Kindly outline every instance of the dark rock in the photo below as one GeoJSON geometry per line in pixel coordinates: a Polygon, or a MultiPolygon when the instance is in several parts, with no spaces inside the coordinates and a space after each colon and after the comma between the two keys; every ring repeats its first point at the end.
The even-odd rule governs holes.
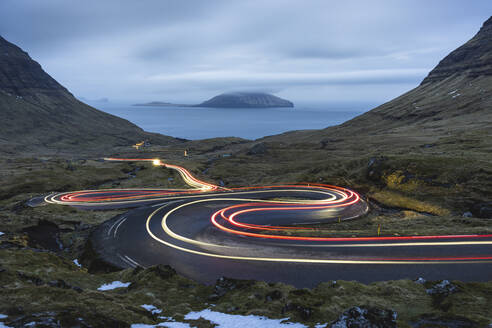
{"type": "Polygon", "coordinates": [[[283,295],[281,291],[278,290],[274,290],[266,294],[265,299],[268,302],[275,300],[277,300],[281,299],[283,295]]]}
{"type": "Polygon", "coordinates": [[[176,275],[176,272],[171,266],[167,265],[163,265],[161,264],[148,269],[149,272],[153,272],[157,274],[160,278],[166,280],[176,275]]]}
{"type": "Polygon", "coordinates": [[[112,272],[121,271],[122,269],[116,266],[111,264],[104,260],[100,258],[98,254],[94,249],[93,244],[90,239],[86,244],[83,252],[80,257],[80,262],[84,267],[88,268],[88,272],[92,274],[95,273],[108,273],[112,272]]]}
{"type": "Polygon", "coordinates": [[[9,323],[18,327],[26,327],[29,323],[29,325],[34,327],[53,328],[57,328],[62,327],[56,318],[56,312],[46,311],[48,312],[37,313],[29,315],[22,316],[18,318],[14,321],[9,323]]]}
{"type": "Polygon", "coordinates": [[[309,307],[307,307],[297,303],[286,303],[282,309],[282,315],[283,315],[289,312],[294,312],[300,317],[304,320],[308,320],[311,316],[313,313],[313,309],[309,307]]]}
{"type": "Polygon", "coordinates": [[[430,288],[425,290],[432,298],[432,303],[434,307],[441,310],[445,312],[449,310],[452,306],[451,299],[448,299],[448,296],[457,292],[459,292],[459,288],[455,285],[451,283],[447,280],[444,280],[434,285],[430,288]]]}
{"type": "Polygon", "coordinates": [[[31,276],[19,271],[18,270],[17,274],[20,279],[30,283],[36,284],[34,285],[39,286],[44,284],[44,281],[38,277],[34,276],[31,276]]]}
{"type": "Polygon", "coordinates": [[[78,313],[78,309],[72,308],[74,309],[69,309],[58,312],[54,311],[48,311],[29,314],[25,314],[18,316],[14,320],[6,322],[7,326],[18,327],[36,327],[49,328],[72,327],[86,328],[91,327],[113,327],[117,328],[130,327],[127,323],[118,320],[109,316],[104,316],[98,313],[97,311],[93,313],[78,313]]]}
{"type": "Polygon", "coordinates": [[[486,203],[479,203],[474,205],[471,210],[472,214],[477,217],[480,218],[492,219],[492,202],[488,202],[486,203]]]}
{"type": "Polygon", "coordinates": [[[313,309],[308,307],[299,307],[298,306],[297,311],[302,319],[304,320],[308,320],[311,316],[313,312],[313,309]]]}
{"type": "Polygon", "coordinates": [[[372,307],[352,307],[344,312],[338,319],[330,324],[329,327],[334,328],[396,328],[396,322],[397,314],[395,311],[387,309],[380,309],[372,307]]]}
{"type": "Polygon", "coordinates": [[[264,142],[261,142],[256,144],[248,150],[247,155],[262,155],[267,153],[268,149],[268,148],[264,142]]]}
{"type": "Polygon", "coordinates": [[[438,295],[447,296],[451,294],[455,293],[459,290],[458,287],[453,284],[447,280],[442,280],[441,282],[434,285],[429,289],[426,290],[427,294],[432,295],[438,295]]]}
{"type": "Polygon", "coordinates": [[[217,281],[214,287],[214,292],[209,298],[210,300],[222,297],[229,291],[237,289],[242,289],[250,287],[254,284],[254,280],[238,280],[225,277],[220,277],[217,281]]]}
{"type": "Polygon", "coordinates": [[[19,213],[23,211],[24,209],[29,208],[25,201],[20,201],[22,202],[17,202],[11,209],[12,212],[19,213]]]}
{"type": "Polygon", "coordinates": [[[329,146],[335,143],[343,142],[345,140],[343,139],[335,139],[331,138],[333,139],[325,139],[320,141],[320,147],[321,149],[334,148],[329,146]]]}
{"type": "MultiPolygon", "coordinates": [[[[88,272],[92,274],[97,273],[106,273],[115,272],[123,270],[122,268],[112,265],[105,261],[99,258],[95,259],[90,262],[90,266],[88,268],[88,272]]],[[[84,265],[83,263],[84,267],[86,267],[85,263],[84,265]]]]}
{"type": "Polygon", "coordinates": [[[369,159],[369,160],[366,171],[366,175],[367,179],[368,179],[375,182],[380,182],[385,170],[387,167],[386,162],[387,158],[383,157],[373,157],[369,159]]]}
{"type": "Polygon", "coordinates": [[[236,288],[235,280],[223,277],[222,277],[218,279],[216,284],[214,288],[215,294],[219,296],[219,297],[224,295],[228,292],[226,291],[232,290],[236,288]]]}
{"type": "Polygon", "coordinates": [[[66,289],[70,289],[71,287],[71,286],[67,284],[64,280],[58,279],[59,280],[54,280],[47,282],[48,286],[53,287],[66,289]]]}
{"type": "Polygon", "coordinates": [[[25,313],[24,308],[21,306],[13,306],[15,307],[11,307],[6,310],[6,314],[9,316],[16,316],[21,315],[25,313]]]}
{"type": "Polygon", "coordinates": [[[136,275],[142,272],[143,271],[145,270],[140,266],[138,266],[134,268],[132,272],[132,275],[136,275]]]}
{"type": "Polygon", "coordinates": [[[219,296],[218,294],[215,293],[208,296],[208,298],[209,301],[215,301],[219,300],[219,298],[223,295],[219,296]]]}
{"type": "Polygon", "coordinates": [[[61,247],[59,239],[59,235],[60,229],[56,224],[49,221],[44,220],[40,220],[36,226],[27,227],[23,229],[23,232],[27,233],[28,237],[28,243],[29,247],[46,249],[53,251],[59,251],[61,247]]]}
{"type": "Polygon", "coordinates": [[[80,293],[84,292],[83,291],[83,289],[77,286],[72,286],[72,289],[77,292],[80,293]]]}
{"type": "Polygon", "coordinates": [[[139,288],[141,284],[139,281],[135,281],[130,283],[127,288],[122,288],[117,291],[121,293],[126,293],[134,290],[139,288]]]}
{"type": "Polygon", "coordinates": [[[92,227],[90,226],[92,225],[85,223],[81,222],[75,226],[75,229],[78,230],[86,230],[92,227]]]}
{"type": "Polygon", "coordinates": [[[300,289],[297,289],[290,292],[291,295],[299,296],[310,295],[313,293],[309,290],[310,289],[304,288],[300,289]]]}

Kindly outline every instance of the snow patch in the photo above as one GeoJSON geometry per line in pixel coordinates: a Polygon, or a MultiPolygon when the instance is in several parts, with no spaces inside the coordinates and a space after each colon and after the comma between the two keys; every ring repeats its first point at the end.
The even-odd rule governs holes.
{"type": "Polygon", "coordinates": [[[185,317],[186,320],[195,320],[201,317],[212,322],[222,328],[230,327],[241,328],[259,327],[274,328],[280,328],[284,327],[295,328],[305,328],[305,325],[298,323],[294,323],[282,322],[290,318],[276,319],[270,319],[265,317],[250,315],[246,316],[238,315],[234,315],[211,311],[210,309],[206,309],[199,312],[190,312],[185,317]]]}
{"type": "Polygon", "coordinates": [[[78,259],[74,259],[73,262],[74,264],[80,268],[83,266],[79,263],[78,259]]]}
{"type": "Polygon", "coordinates": [[[166,322],[164,323],[160,323],[157,327],[177,328],[191,328],[191,326],[190,325],[186,323],[176,322],[166,322]]]}
{"type": "Polygon", "coordinates": [[[159,309],[153,305],[144,304],[140,306],[153,314],[158,314],[162,312],[162,311],[163,310],[159,309]]]}
{"type": "MultiPolygon", "coordinates": [[[[0,322],[0,328],[11,328],[11,327],[6,325],[2,322],[0,322]]],[[[2,314],[0,314],[0,319],[5,319],[9,316],[2,314]]]]}
{"type": "Polygon", "coordinates": [[[0,232],[0,236],[4,235],[4,233],[2,232],[0,232]]]}
{"type": "Polygon", "coordinates": [[[132,323],[131,328],[153,328],[158,327],[177,328],[191,328],[191,326],[190,325],[186,323],[176,322],[164,322],[156,325],[140,324],[133,324],[132,323]]]}
{"type": "Polygon", "coordinates": [[[101,285],[97,290],[102,291],[110,290],[118,288],[125,288],[129,286],[130,284],[130,282],[124,283],[120,281],[113,281],[112,283],[106,284],[101,285]]]}
{"type": "MultiPolygon", "coordinates": [[[[290,318],[276,319],[271,319],[261,316],[250,315],[246,316],[240,315],[235,315],[212,311],[211,309],[206,309],[199,312],[191,312],[184,316],[184,320],[195,320],[202,318],[211,322],[216,325],[217,328],[226,328],[230,327],[239,328],[263,327],[268,328],[306,328],[308,327],[300,323],[296,323],[284,322],[290,318]]],[[[145,324],[132,324],[130,328],[153,328],[157,327],[180,328],[192,328],[188,323],[177,322],[171,317],[160,316],[157,318],[168,321],[153,325],[145,324]]],[[[141,306],[149,311],[155,310],[157,308],[152,305],[144,305],[141,306]]],[[[326,326],[326,324],[316,324],[315,327],[320,328],[326,326]]]]}
{"type": "Polygon", "coordinates": [[[457,92],[459,90],[457,89],[455,90],[454,90],[448,93],[448,95],[451,95],[457,92]]]}

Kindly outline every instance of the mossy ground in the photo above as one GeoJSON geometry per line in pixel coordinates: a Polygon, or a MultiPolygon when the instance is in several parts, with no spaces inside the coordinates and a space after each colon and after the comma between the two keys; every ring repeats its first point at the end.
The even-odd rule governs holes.
{"type": "MultiPolygon", "coordinates": [[[[355,282],[341,281],[323,283],[313,289],[297,289],[289,285],[249,281],[235,281],[236,286],[218,298],[211,299],[215,287],[202,285],[175,274],[169,267],[154,267],[147,269],[131,269],[105,274],[91,274],[59,255],[47,252],[24,249],[1,249],[0,254],[2,261],[0,283],[2,288],[0,313],[9,315],[9,321],[19,317],[32,321],[35,314],[50,312],[61,320],[69,320],[65,312],[69,310],[72,318],[81,318],[86,323],[94,327],[115,326],[126,327],[133,323],[155,324],[163,321],[142,308],[142,304],[151,304],[164,311],[160,315],[173,318],[181,322],[188,312],[210,308],[215,311],[246,315],[252,314],[276,318],[286,318],[312,326],[317,323],[327,323],[336,319],[342,311],[353,306],[366,305],[397,310],[399,326],[409,327],[408,323],[419,319],[423,314],[438,317],[462,317],[470,319],[479,326],[486,326],[492,319],[489,306],[492,301],[492,283],[470,283],[452,282],[458,286],[458,292],[448,296],[438,305],[426,291],[433,283],[421,284],[407,280],[374,283],[367,285],[355,282]],[[130,287],[98,292],[99,286],[113,281],[131,282],[130,287]],[[307,317],[300,309],[309,309],[310,313],[307,317]]],[[[190,322],[199,327],[213,327],[209,322],[190,322]]]]}
{"type": "MultiPolygon", "coordinates": [[[[34,314],[54,316],[66,326],[72,325],[77,317],[89,325],[98,327],[117,326],[125,327],[132,323],[154,324],[163,321],[139,306],[149,303],[164,310],[161,314],[183,321],[184,314],[206,308],[229,313],[264,315],[273,318],[287,318],[310,325],[334,320],[348,307],[364,305],[389,308],[398,312],[398,326],[405,327],[423,317],[450,318],[461,317],[470,319],[478,326],[487,326],[492,320],[489,308],[492,292],[492,283],[468,283],[454,282],[459,288],[459,292],[448,296],[439,304],[425,291],[431,283],[424,286],[412,281],[389,281],[366,285],[355,282],[326,282],[311,290],[299,290],[291,286],[258,282],[245,283],[218,298],[210,299],[215,287],[201,285],[178,275],[170,274],[167,268],[151,268],[144,270],[126,270],[109,273],[92,274],[74,264],[73,260],[82,256],[88,236],[94,227],[123,212],[119,210],[107,211],[87,211],[56,205],[29,207],[25,203],[29,198],[55,191],[109,188],[155,187],[183,188],[182,180],[172,171],[153,167],[149,164],[111,163],[88,160],[40,159],[16,159],[2,162],[2,185],[0,189],[0,231],[5,233],[0,239],[0,313],[9,315],[6,323],[17,318],[29,322],[35,320],[34,314]],[[48,221],[56,225],[56,235],[62,249],[48,250],[31,238],[28,229],[48,221]],[[101,285],[115,280],[131,283],[130,287],[104,292],[96,290],[101,285]],[[300,309],[312,309],[308,318],[300,309]]],[[[361,219],[319,226],[316,234],[348,236],[357,235],[376,235],[379,224],[383,235],[402,235],[466,233],[490,233],[492,229],[488,219],[465,218],[460,215],[472,202],[488,200],[487,178],[492,170],[484,160],[468,162],[460,157],[435,158],[424,154],[415,157],[405,154],[376,157],[375,163],[368,165],[374,157],[346,158],[336,155],[328,159],[327,154],[316,150],[295,151],[281,146],[270,148],[268,155],[253,156],[245,154],[241,143],[232,143],[233,151],[222,144],[212,152],[185,158],[168,156],[170,161],[184,166],[201,178],[216,183],[220,180],[232,187],[274,183],[313,182],[336,184],[353,188],[381,206],[361,219]],[[227,157],[221,156],[222,152],[234,153],[227,157]],[[304,160],[296,161],[302,154],[304,160]]],[[[211,327],[212,323],[203,320],[189,322],[198,327],[211,327]]],[[[156,152],[147,157],[165,158],[164,153],[156,152]]]]}
{"type": "Polygon", "coordinates": [[[383,214],[379,213],[371,213],[361,218],[351,220],[321,224],[311,225],[312,230],[300,229],[290,229],[286,231],[264,231],[261,233],[270,234],[280,234],[305,236],[340,237],[397,236],[440,235],[453,235],[457,233],[457,228],[461,234],[492,234],[492,226],[488,219],[472,218],[466,218],[459,216],[436,216],[426,215],[418,212],[406,210],[383,214]]]}

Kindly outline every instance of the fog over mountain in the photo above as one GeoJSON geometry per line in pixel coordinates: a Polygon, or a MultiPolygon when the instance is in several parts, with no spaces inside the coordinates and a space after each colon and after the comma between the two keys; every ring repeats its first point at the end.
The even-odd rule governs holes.
{"type": "Polygon", "coordinates": [[[58,0],[5,0],[0,3],[0,32],[3,37],[25,49],[36,60],[42,63],[45,70],[75,94],[88,99],[108,98],[112,100],[143,101],[162,99],[178,103],[195,103],[220,93],[240,90],[275,93],[296,103],[306,101],[353,101],[384,102],[417,85],[444,55],[470,38],[492,11],[492,1],[474,1],[465,6],[459,1],[348,1],[341,3],[326,1],[297,2],[288,0],[235,2],[227,1],[167,1],[153,0],[142,2],[97,1],[69,2],[58,0]]]}

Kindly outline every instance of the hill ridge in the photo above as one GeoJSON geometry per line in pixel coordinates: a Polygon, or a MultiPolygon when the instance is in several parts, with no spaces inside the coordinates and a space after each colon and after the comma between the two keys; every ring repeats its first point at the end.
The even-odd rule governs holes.
{"type": "Polygon", "coordinates": [[[367,140],[377,135],[392,139],[396,142],[404,138],[411,139],[411,143],[416,143],[426,135],[433,140],[459,134],[491,134],[492,114],[492,75],[487,66],[490,62],[492,57],[492,41],[484,45],[484,40],[492,39],[492,16],[485,23],[476,35],[466,43],[452,52],[445,58],[451,58],[457,53],[466,52],[462,59],[466,64],[470,58],[478,57],[482,68],[478,70],[458,65],[453,72],[444,59],[434,68],[426,79],[417,87],[371,110],[340,125],[312,131],[292,131],[277,135],[263,138],[262,140],[274,142],[322,144],[326,146],[327,140],[337,140],[341,138],[360,139],[367,140]],[[442,67],[448,67],[448,72],[436,74],[442,67]]]}
{"type": "Polygon", "coordinates": [[[177,141],[174,138],[148,133],[127,120],[102,112],[79,101],[64,87],[43,70],[40,64],[31,58],[28,53],[0,36],[0,151],[6,153],[34,152],[61,153],[59,152],[105,151],[118,146],[126,147],[144,139],[151,139],[155,143],[165,144],[177,141]]]}
{"type": "Polygon", "coordinates": [[[437,66],[433,69],[421,83],[421,85],[433,82],[441,81],[455,74],[465,74],[470,77],[476,77],[482,75],[492,75],[492,15],[482,26],[477,34],[467,42],[453,51],[441,60],[437,66]]]}

